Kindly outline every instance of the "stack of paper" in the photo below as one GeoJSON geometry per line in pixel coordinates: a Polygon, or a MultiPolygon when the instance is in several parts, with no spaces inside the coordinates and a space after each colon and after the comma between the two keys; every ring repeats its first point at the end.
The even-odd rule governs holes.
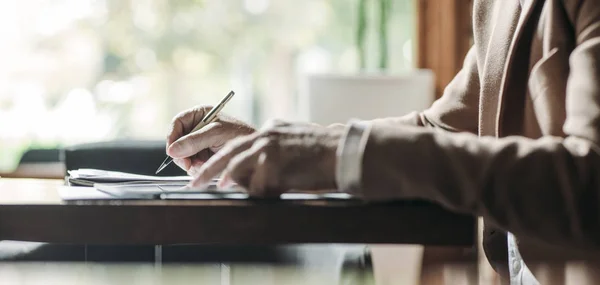
{"type": "Polygon", "coordinates": [[[129,173],[94,169],[80,169],[68,171],[69,176],[67,178],[68,184],[75,186],[92,186],[96,183],[143,183],[148,184],[152,183],[161,184],[167,184],[184,185],[193,179],[189,176],[170,176],[166,177],[156,176],[152,176],[129,173]]]}
{"type": "Polygon", "coordinates": [[[207,189],[196,190],[192,191],[185,187],[191,181],[192,177],[188,176],[153,176],[114,171],[95,169],[79,169],[68,171],[67,181],[69,186],[61,188],[59,193],[64,200],[99,199],[155,199],[166,193],[178,193],[182,194],[194,192],[210,193],[217,192],[220,194],[225,193],[244,193],[242,189],[235,186],[227,189],[218,189],[217,185],[219,180],[215,179],[208,185],[207,189]]]}

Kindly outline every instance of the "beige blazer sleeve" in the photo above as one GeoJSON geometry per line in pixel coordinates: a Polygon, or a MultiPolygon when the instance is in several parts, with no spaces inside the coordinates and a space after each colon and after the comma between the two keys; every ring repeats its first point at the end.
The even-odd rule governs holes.
{"type": "Polygon", "coordinates": [[[441,98],[435,101],[430,108],[423,112],[414,112],[401,117],[377,119],[372,121],[376,125],[402,125],[425,126],[434,127],[454,132],[464,132],[477,133],[478,129],[479,81],[476,47],[472,47],[466,56],[463,67],[451,82],[447,85],[441,98]]]}
{"type": "MultiPolygon", "coordinates": [[[[585,249],[600,247],[600,22],[600,8],[595,1],[581,1],[574,24],[577,36],[577,48],[571,53],[569,62],[570,70],[566,94],[566,108],[567,118],[563,128],[567,138],[547,137],[535,140],[520,137],[494,138],[480,138],[473,134],[441,132],[411,126],[395,127],[381,123],[374,123],[363,155],[362,194],[365,199],[415,198],[435,201],[457,211],[483,216],[488,221],[516,235],[545,241],[554,245],[585,249]]],[[[439,103],[423,114],[428,121],[446,128],[472,130],[474,125],[452,125],[454,121],[466,121],[462,116],[471,116],[472,108],[467,97],[444,104],[439,103]],[[457,113],[466,109],[466,115],[457,113]],[[440,108],[446,112],[439,113],[440,108]]]]}

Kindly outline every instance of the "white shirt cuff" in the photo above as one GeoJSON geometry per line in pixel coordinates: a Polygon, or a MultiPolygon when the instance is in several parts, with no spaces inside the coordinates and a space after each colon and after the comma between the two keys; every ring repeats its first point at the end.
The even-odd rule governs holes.
{"type": "Polygon", "coordinates": [[[371,127],[370,123],[366,121],[351,120],[347,125],[345,133],[339,143],[337,150],[336,177],[337,186],[340,191],[352,194],[360,191],[360,187],[362,171],[362,160],[371,127]]]}

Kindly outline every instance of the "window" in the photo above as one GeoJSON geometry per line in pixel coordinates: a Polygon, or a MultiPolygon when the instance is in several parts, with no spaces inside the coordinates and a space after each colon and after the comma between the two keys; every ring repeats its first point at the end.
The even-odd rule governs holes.
{"type": "MultiPolygon", "coordinates": [[[[18,1],[0,1],[0,34],[3,43],[0,57],[0,172],[14,168],[22,152],[29,147],[58,147],[71,144],[120,138],[163,139],[172,117],[180,111],[199,104],[214,104],[231,89],[238,93],[224,111],[258,125],[270,117],[294,119],[298,80],[305,72],[351,72],[359,69],[354,42],[357,0],[130,0],[23,0],[18,1]]],[[[389,31],[390,66],[394,73],[412,68],[415,27],[415,8],[412,0],[393,0],[389,31]]],[[[374,48],[368,48],[368,53],[375,53],[374,48]]]]}

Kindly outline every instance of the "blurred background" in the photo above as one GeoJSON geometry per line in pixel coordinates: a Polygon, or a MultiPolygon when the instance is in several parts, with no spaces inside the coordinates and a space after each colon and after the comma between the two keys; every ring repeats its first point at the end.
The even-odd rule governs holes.
{"type": "MultiPolygon", "coordinates": [[[[199,104],[215,104],[230,90],[235,90],[237,94],[224,111],[258,126],[268,118],[296,119],[298,112],[299,77],[303,74],[315,72],[348,74],[359,71],[359,62],[355,45],[357,0],[315,0],[293,1],[258,0],[22,0],[18,1],[0,1],[0,123],[0,173],[14,170],[24,151],[30,148],[56,148],[84,142],[118,139],[163,139],[173,116],[183,110],[199,104]]],[[[400,74],[414,69],[416,21],[415,0],[391,0],[389,19],[389,72],[400,74]]],[[[377,70],[377,36],[367,34],[366,47],[367,61],[366,70],[377,70]]]]}

